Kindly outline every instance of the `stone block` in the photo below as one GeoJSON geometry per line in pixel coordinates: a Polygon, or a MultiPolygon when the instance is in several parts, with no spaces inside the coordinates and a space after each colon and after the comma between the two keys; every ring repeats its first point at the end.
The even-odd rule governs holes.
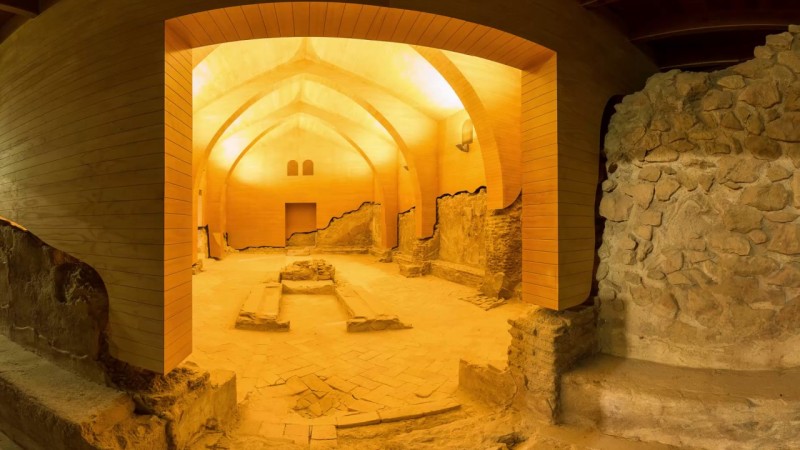
{"type": "Polygon", "coordinates": [[[311,429],[311,440],[326,440],[337,439],[336,427],[332,425],[313,425],[311,429]]]}
{"type": "Polygon", "coordinates": [[[209,428],[221,430],[232,424],[236,417],[237,409],[236,376],[235,372],[224,370],[211,371],[208,383],[200,389],[188,393],[178,397],[177,403],[170,409],[169,414],[173,419],[168,429],[171,441],[179,448],[184,448],[200,433],[209,428]]]}
{"type": "Polygon", "coordinates": [[[420,277],[426,275],[425,266],[421,264],[398,263],[400,272],[401,275],[408,278],[420,277]]]}
{"type": "Polygon", "coordinates": [[[329,280],[306,280],[296,281],[286,280],[281,282],[283,294],[321,295],[335,295],[335,287],[333,281],[329,280]]]}
{"type": "Polygon", "coordinates": [[[473,397],[483,402],[494,406],[505,407],[511,405],[517,390],[511,371],[507,368],[501,370],[491,365],[473,363],[462,359],[459,363],[459,389],[467,393],[473,397]]]}

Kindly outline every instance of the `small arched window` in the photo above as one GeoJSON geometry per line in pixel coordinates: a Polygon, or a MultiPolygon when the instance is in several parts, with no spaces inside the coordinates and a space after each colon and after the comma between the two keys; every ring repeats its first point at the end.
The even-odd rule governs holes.
{"type": "Polygon", "coordinates": [[[303,163],[303,175],[314,175],[314,165],[313,161],[309,160],[305,160],[303,163]]]}
{"type": "Polygon", "coordinates": [[[290,160],[287,165],[287,175],[290,176],[297,176],[299,167],[298,166],[298,162],[294,160],[290,160]]]}

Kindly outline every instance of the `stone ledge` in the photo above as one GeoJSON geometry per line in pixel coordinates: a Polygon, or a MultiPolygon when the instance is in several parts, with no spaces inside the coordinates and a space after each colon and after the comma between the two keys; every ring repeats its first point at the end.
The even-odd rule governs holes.
{"type": "Polygon", "coordinates": [[[739,371],[684,368],[604,355],[600,355],[585,362],[574,370],[564,374],[561,381],[562,421],[567,424],[594,427],[605,433],[635,439],[660,442],[681,447],[758,449],[763,448],[800,448],[800,436],[797,432],[797,413],[800,409],[800,369],[777,371],[739,371]]]}
{"type": "Polygon", "coordinates": [[[318,246],[311,248],[311,253],[316,255],[317,254],[369,254],[370,252],[369,247],[355,246],[324,246],[318,246]]]}
{"type": "Polygon", "coordinates": [[[440,260],[430,261],[430,274],[446,280],[476,288],[480,288],[483,284],[485,276],[485,270],[461,264],[440,260]]]}
{"type": "Polygon", "coordinates": [[[0,336],[0,401],[0,429],[26,448],[43,448],[55,450],[76,450],[102,448],[115,449],[133,446],[137,448],[167,449],[166,421],[151,415],[134,415],[134,402],[127,394],[89,381],[61,368],[0,336]]]}

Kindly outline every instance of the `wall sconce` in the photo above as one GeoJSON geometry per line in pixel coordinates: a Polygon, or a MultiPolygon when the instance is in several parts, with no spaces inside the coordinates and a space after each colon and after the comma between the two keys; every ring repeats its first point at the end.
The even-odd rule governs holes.
{"type": "Polygon", "coordinates": [[[461,143],[456,145],[457,148],[463,152],[469,152],[469,148],[471,143],[473,143],[473,133],[474,133],[472,120],[468,119],[462,124],[462,132],[461,143]]]}

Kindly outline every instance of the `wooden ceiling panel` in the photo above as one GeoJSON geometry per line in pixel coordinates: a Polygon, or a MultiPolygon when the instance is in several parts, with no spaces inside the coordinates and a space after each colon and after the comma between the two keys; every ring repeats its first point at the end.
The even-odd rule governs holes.
{"type": "Polygon", "coordinates": [[[601,16],[615,25],[656,62],[662,70],[677,68],[695,70],[711,70],[738,63],[751,58],[754,46],[763,45],[767,35],[785,31],[790,24],[800,22],[800,1],[794,0],[576,0],[585,8],[601,16]]]}

